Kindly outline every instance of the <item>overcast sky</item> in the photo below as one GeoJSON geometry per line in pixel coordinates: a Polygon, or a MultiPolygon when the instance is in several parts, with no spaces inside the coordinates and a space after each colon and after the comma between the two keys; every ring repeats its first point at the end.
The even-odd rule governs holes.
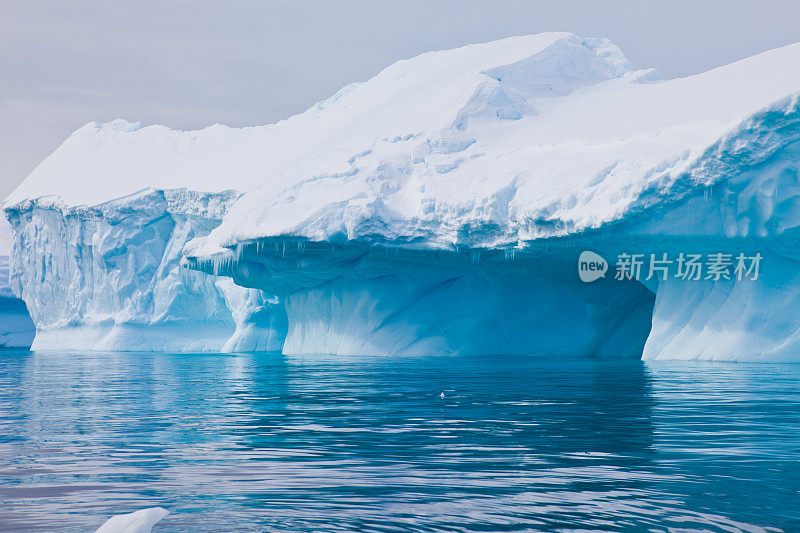
{"type": "Polygon", "coordinates": [[[556,30],[614,39],[637,68],[656,67],[664,77],[686,76],[778,46],[800,41],[800,3],[796,0],[746,0],[514,1],[510,0],[298,1],[205,1],[201,0],[71,1],[0,0],[0,195],[5,196],[74,130],[90,121],[108,121],[119,117],[148,124],[159,123],[182,129],[198,128],[217,122],[238,126],[264,124],[298,113],[352,81],[365,80],[393,61],[428,51],[510,36],[556,30]]]}

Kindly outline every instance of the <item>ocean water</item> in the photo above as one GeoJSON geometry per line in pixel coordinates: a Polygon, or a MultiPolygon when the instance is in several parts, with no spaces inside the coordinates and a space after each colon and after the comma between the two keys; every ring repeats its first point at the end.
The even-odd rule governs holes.
{"type": "Polygon", "coordinates": [[[111,515],[159,505],[172,511],[153,531],[162,531],[800,531],[800,365],[772,365],[553,361],[519,357],[354,358],[260,354],[246,355],[102,354],[1,352],[0,357],[0,531],[92,531],[111,515]]]}

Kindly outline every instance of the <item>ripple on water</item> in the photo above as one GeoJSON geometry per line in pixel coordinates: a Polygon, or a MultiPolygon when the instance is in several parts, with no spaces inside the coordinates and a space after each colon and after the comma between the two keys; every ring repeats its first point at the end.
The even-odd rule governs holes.
{"type": "Polygon", "coordinates": [[[800,365],[760,365],[570,361],[555,363],[520,357],[339,358],[261,354],[244,355],[100,354],[0,352],[0,531],[90,531],[112,515],[158,505],[171,511],[155,530],[364,531],[601,531],[640,530],[759,531],[800,529],[800,365]]]}

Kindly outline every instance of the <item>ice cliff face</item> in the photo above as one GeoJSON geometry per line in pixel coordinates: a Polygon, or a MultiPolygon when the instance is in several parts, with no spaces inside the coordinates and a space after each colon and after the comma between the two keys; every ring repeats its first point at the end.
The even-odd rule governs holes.
{"type": "Polygon", "coordinates": [[[734,258],[738,252],[763,256],[759,278],[755,281],[740,281],[736,279],[702,280],[670,279],[655,285],[656,299],[650,335],[644,348],[644,357],[650,359],[694,358],[720,360],[773,361],[800,362],[800,325],[793,310],[800,304],[800,255],[797,250],[800,233],[800,114],[795,97],[781,102],[754,117],[737,134],[734,141],[719,145],[717,154],[727,163],[727,174],[707,186],[690,188],[676,200],[662,203],[624,221],[610,232],[620,245],[629,242],[628,249],[729,253],[734,258]]]}
{"type": "Polygon", "coordinates": [[[191,133],[119,122],[83,127],[34,171],[5,204],[17,234],[13,280],[42,332],[54,326],[53,342],[75,325],[98,324],[110,346],[156,346],[163,337],[183,350],[221,345],[337,354],[518,353],[564,356],[797,360],[796,284],[797,154],[800,45],[785,47],[689,78],[659,81],[653,71],[635,71],[610,41],[551,32],[427,54],[394,64],[366,82],[351,85],[306,112],[273,125],[239,130],[218,126],[191,133]],[[757,280],[713,279],[603,279],[584,284],[576,274],[577,258],[587,248],[612,261],[621,254],[762,253],[763,273],[757,280]],[[203,198],[222,198],[225,188],[238,191],[216,215],[187,197],[171,200],[169,190],[204,191],[203,198]],[[45,195],[57,195],[61,208],[48,208],[45,195]],[[198,323],[212,340],[190,336],[198,323]],[[52,242],[64,243],[66,252],[51,253],[52,242]],[[168,336],[156,332],[161,323],[170,323],[168,336]],[[145,185],[154,190],[143,196],[133,194],[145,185]],[[200,273],[181,273],[179,262],[200,273]],[[60,267],[52,268],[42,257],[51,257],[60,267]]]}
{"type": "Polygon", "coordinates": [[[235,286],[232,281],[180,268],[181,251],[188,239],[207,234],[218,222],[228,205],[235,197],[235,193],[201,194],[180,189],[163,191],[149,190],[90,208],[66,206],[60,199],[44,198],[21,203],[5,211],[15,231],[11,284],[15,291],[27,302],[37,330],[33,349],[201,351],[233,351],[280,348],[284,331],[271,329],[271,313],[263,314],[274,304],[259,291],[235,286]]]}

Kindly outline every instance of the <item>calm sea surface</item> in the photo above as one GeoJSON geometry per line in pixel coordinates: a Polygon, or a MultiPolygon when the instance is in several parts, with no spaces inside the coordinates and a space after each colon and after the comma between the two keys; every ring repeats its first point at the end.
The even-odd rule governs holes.
{"type": "Polygon", "coordinates": [[[508,357],[349,358],[326,356],[36,353],[0,352],[0,531],[92,531],[111,515],[159,505],[172,511],[153,531],[800,531],[800,365],[570,362],[546,363],[532,358],[508,357]]]}

